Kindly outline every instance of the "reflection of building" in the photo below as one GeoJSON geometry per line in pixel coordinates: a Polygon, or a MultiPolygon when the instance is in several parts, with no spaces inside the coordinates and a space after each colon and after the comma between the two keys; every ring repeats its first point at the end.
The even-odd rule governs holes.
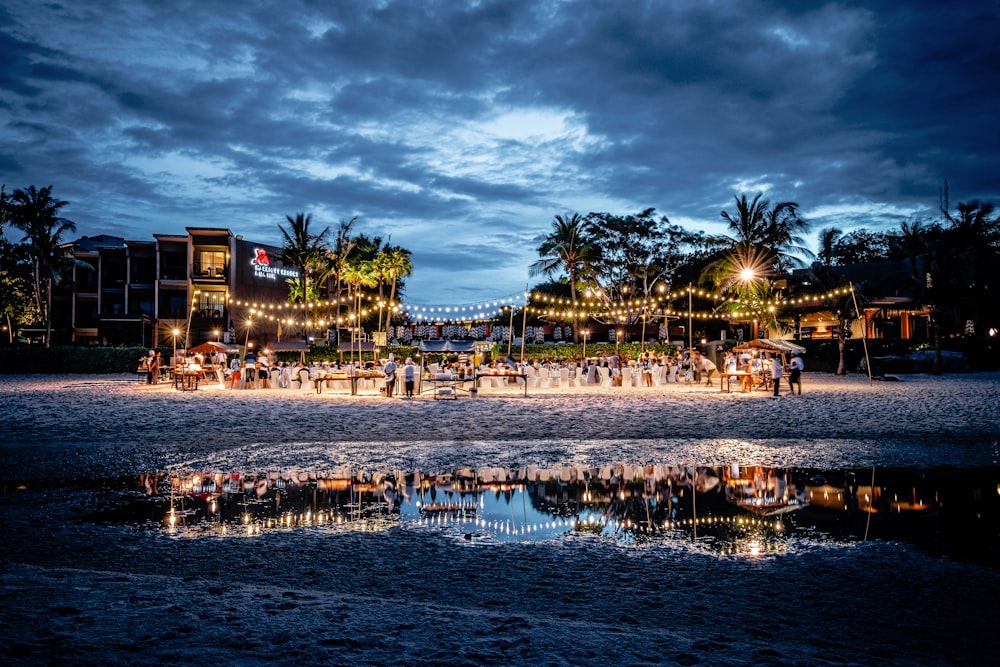
{"type": "Polygon", "coordinates": [[[607,536],[617,540],[669,541],[705,547],[733,556],[783,552],[789,537],[812,541],[901,540],[949,557],[992,565],[1000,561],[1000,479],[996,466],[973,469],[865,469],[829,470],[751,466],[702,467],[659,465],[640,467],[613,465],[599,467],[457,469],[439,473],[412,471],[360,472],[357,466],[318,473],[159,473],[143,475],[131,490],[144,489],[148,495],[133,494],[89,515],[99,522],[148,523],[236,534],[259,534],[267,529],[336,524],[352,530],[372,531],[404,523],[429,526],[475,539],[531,541],[550,538],[571,531],[607,536]],[[801,511],[766,517],[759,511],[764,507],[798,507],[801,511]]]}
{"type": "Polygon", "coordinates": [[[795,481],[789,478],[789,474],[785,470],[760,466],[734,466],[724,467],[724,478],[726,499],[740,507],[761,516],[773,516],[800,509],[807,501],[804,493],[800,496],[795,481]]]}
{"type": "MultiPolygon", "coordinates": [[[[187,228],[185,235],[154,234],[154,241],[130,241],[111,236],[85,237],[62,247],[66,256],[88,264],[93,270],[75,264],[71,280],[56,288],[53,295],[53,343],[87,343],[152,346],[169,343],[173,328],[189,334],[184,341],[192,346],[205,341],[229,338],[230,326],[239,327],[244,314],[231,308],[232,301],[285,302],[288,294],[287,278],[297,277],[297,272],[280,264],[281,248],[248,242],[225,228],[187,228]]],[[[269,332],[255,328],[253,334],[267,336],[269,332]]]]}

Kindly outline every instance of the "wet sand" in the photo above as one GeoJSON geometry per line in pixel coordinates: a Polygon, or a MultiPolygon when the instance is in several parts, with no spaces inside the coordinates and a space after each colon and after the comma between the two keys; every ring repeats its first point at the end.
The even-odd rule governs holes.
{"type": "Polygon", "coordinates": [[[0,447],[0,532],[0,655],[6,664],[191,664],[270,664],[297,661],[336,664],[810,664],[992,664],[1000,570],[928,556],[905,544],[874,542],[834,545],[796,541],[785,554],[730,559],[682,542],[627,546],[580,534],[544,543],[477,545],[426,532],[305,529],[248,537],[179,538],[154,530],[81,521],[102,495],[72,481],[182,468],[225,470],[329,470],[345,464],[376,469],[443,469],[460,466],[536,466],[671,463],[801,466],[997,466],[1000,435],[1000,374],[904,377],[897,384],[806,373],[801,396],[774,398],[763,392],[724,394],[714,387],[528,389],[489,390],[453,401],[275,390],[234,391],[207,387],[191,393],[136,385],[133,376],[0,376],[4,439],[0,447]]]}

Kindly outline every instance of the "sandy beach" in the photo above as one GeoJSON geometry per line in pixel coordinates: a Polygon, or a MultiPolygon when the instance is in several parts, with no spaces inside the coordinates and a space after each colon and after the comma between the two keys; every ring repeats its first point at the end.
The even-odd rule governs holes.
{"type": "Polygon", "coordinates": [[[901,377],[899,382],[869,382],[868,377],[805,373],[802,396],[724,393],[715,387],[596,388],[487,390],[451,401],[279,390],[226,390],[208,386],[191,393],[136,384],[134,376],[0,376],[4,440],[0,448],[0,526],[5,538],[0,553],[0,654],[6,664],[178,664],[202,661],[246,665],[307,661],[322,664],[768,664],[991,664],[1000,569],[931,555],[904,543],[885,541],[838,543],[797,538],[784,541],[780,552],[752,558],[726,557],[694,540],[672,538],[629,544],[575,532],[541,541],[478,544],[445,533],[397,526],[375,532],[320,526],[248,536],[177,536],[146,527],[83,520],[108,498],[91,480],[134,479],[147,471],[329,471],[337,469],[436,471],[493,466],[509,469],[634,465],[965,468],[994,469],[1000,464],[1000,373],[901,377]]]}

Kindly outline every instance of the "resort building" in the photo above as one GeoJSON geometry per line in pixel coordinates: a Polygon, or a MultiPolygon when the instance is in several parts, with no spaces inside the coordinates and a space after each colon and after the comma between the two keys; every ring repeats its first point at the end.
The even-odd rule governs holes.
{"type": "MultiPolygon", "coordinates": [[[[189,227],[181,234],[154,234],[151,241],[129,240],[105,235],[83,238],[63,246],[70,279],[54,286],[52,306],[53,344],[133,345],[150,347],[175,343],[180,349],[212,340],[235,343],[246,335],[247,304],[281,304],[288,301],[288,279],[299,277],[296,270],[281,264],[282,248],[245,240],[228,229],[189,227]]],[[[907,262],[879,262],[832,268],[826,282],[851,283],[868,295],[859,305],[865,318],[852,321],[852,336],[859,338],[927,338],[931,335],[929,313],[899,288],[911,268],[907,262]]],[[[835,299],[800,300],[788,315],[795,318],[795,339],[836,339],[840,324],[835,299]]],[[[590,341],[616,340],[616,328],[624,341],[655,337],[684,341],[684,328],[665,325],[660,333],[640,325],[602,325],[596,322],[587,327],[590,341]]],[[[796,270],[774,282],[790,298],[816,294],[816,268],[796,270]]],[[[279,325],[273,321],[258,320],[251,334],[267,341],[280,340],[279,325]]],[[[572,331],[550,323],[535,328],[545,332],[539,341],[569,339],[572,331]]],[[[436,330],[409,332],[418,338],[450,337],[436,330]]],[[[36,340],[44,337],[44,328],[25,331],[36,340]]]]}
{"type": "Polygon", "coordinates": [[[282,302],[288,299],[287,279],[297,277],[297,271],[281,264],[279,247],[247,241],[226,229],[189,227],[183,235],[154,234],[154,241],[137,241],[108,236],[84,237],[62,247],[71,269],[71,279],[54,288],[52,309],[53,343],[154,346],[168,343],[175,328],[186,337],[177,346],[192,346],[210,340],[230,341],[235,335],[234,322],[244,315],[231,305],[235,302],[282,302]]]}

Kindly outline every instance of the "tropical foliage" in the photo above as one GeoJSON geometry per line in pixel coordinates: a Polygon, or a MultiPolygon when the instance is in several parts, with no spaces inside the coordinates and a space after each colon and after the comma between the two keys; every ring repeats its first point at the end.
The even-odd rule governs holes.
{"type": "Polygon", "coordinates": [[[314,311],[320,307],[317,302],[324,301],[329,310],[322,317],[337,323],[337,328],[346,328],[358,331],[369,326],[381,331],[389,324],[392,314],[399,310],[396,300],[404,288],[405,279],[413,270],[410,251],[384,242],[381,237],[370,238],[365,235],[351,233],[357,218],[339,222],[332,245],[329,241],[330,228],[314,233],[310,214],[299,213],[295,217],[287,216],[288,229],[279,226],[284,237],[283,262],[300,270],[300,279],[289,279],[289,301],[313,305],[314,311]],[[344,317],[341,308],[345,303],[349,309],[344,317]],[[367,306],[372,303],[377,304],[373,309],[367,306]]]}
{"type": "Polygon", "coordinates": [[[295,303],[310,303],[318,300],[317,275],[322,269],[324,265],[326,236],[330,233],[328,227],[317,233],[313,231],[311,216],[299,212],[295,217],[287,216],[288,229],[279,224],[279,229],[283,237],[283,249],[282,262],[287,266],[295,268],[299,274],[298,278],[287,279],[290,286],[289,301],[295,303]]]}
{"type": "Polygon", "coordinates": [[[581,277],[589,274],[599,260],[600,255],[596,239],[588,222],[582,219],[576,212],[570,216],[555,215],[549,233],[539,238],[538,252],[541,258],[528,268],[531,275],[565,273],[570,295],[573,313],[573,325],[574,342],[578,341],[578,290],[581,284],[581,277]]]}
{"type": "MultiPolygon", "coordinates": [[[[739,193],[721,214],[726,233],[712,236],[686,230],[651,208],[632,213],[591,212],[554,215],[547,230],[535,238],[538,260],[529,265],[529,273],[546,279],[531,290],[570,305],[557,310],[534,309],[533,321],[571,325],[573,342],[579,342],[582,314],[613,327],[662,322],[684,309],[727,309],[775,331],[788,326],[795,315],[779,310],[783,299],[791,293],[789,271],[800,268],[810,287],[828,293],[816,307],[834,313],[843,373],[845,344],[853,323],[879,307],[866,303],[865,292],[907,300],[912,309],[929,313],[937,350],[945,338],[980,336],[1000,330],[1000,318],[995,307],[1000,284],[996,268],[1000,259],[1000,218],[992,204],[971,199],[951,209],[944,195],[937,218],[908,220],[892,231],[829,228],[818,231],[814,255],[803,240],[811,228],[794,201],[766,199],[762,193],[739,193]],[[877,262],[896,268],[892,271],[879,270],[880,282],[856,282],[849,301],[841,290],[846,284],[843,268],[877,262]]],[[[398,317],[400,297],[414,268],[410,251],[380,237],[356,233],[357,217],[341,221],[335,228],[317,225],[310,214],[299,212],[278,225],[283,241],[281,262],[296,269],[299,276],[288,281],[288,300],[313,306],[315,318],[348,329],[387,331],[398,317]]],[[[52,187],[29,187],[9,193],[0,187],[0,315],[7,344],[15,340],[17,331],[44,322],[47,344],[51,339],[53,286],[68,282],[71,271],[65,248],[76,225],[62,214],[68,203],[53,196],[52,187]]]]}
{"type": "MultiPolygon", "coordinates": [[[[3,221],[24,233],[22,241],[26,246],[32,265],[32,282],[35,310],[39,312],[46,325],[45,345],[50,346],[52,326],[51,310],[53,285],[67,280],[68,271],[67,260],[59,247],[66,241],[65,234],[75,231],[75,223],[61,216],[60,211],[69,203],[52,197],[52,185],[37,189],[33,186],[16,190],[9,196],[2,197],[3,221]]],[[[79,265],[90,269],[86,263],[73,261],[79,265]]],[[[12,287],[17,288],[17,283],[13,282],[12,287]]]]}

